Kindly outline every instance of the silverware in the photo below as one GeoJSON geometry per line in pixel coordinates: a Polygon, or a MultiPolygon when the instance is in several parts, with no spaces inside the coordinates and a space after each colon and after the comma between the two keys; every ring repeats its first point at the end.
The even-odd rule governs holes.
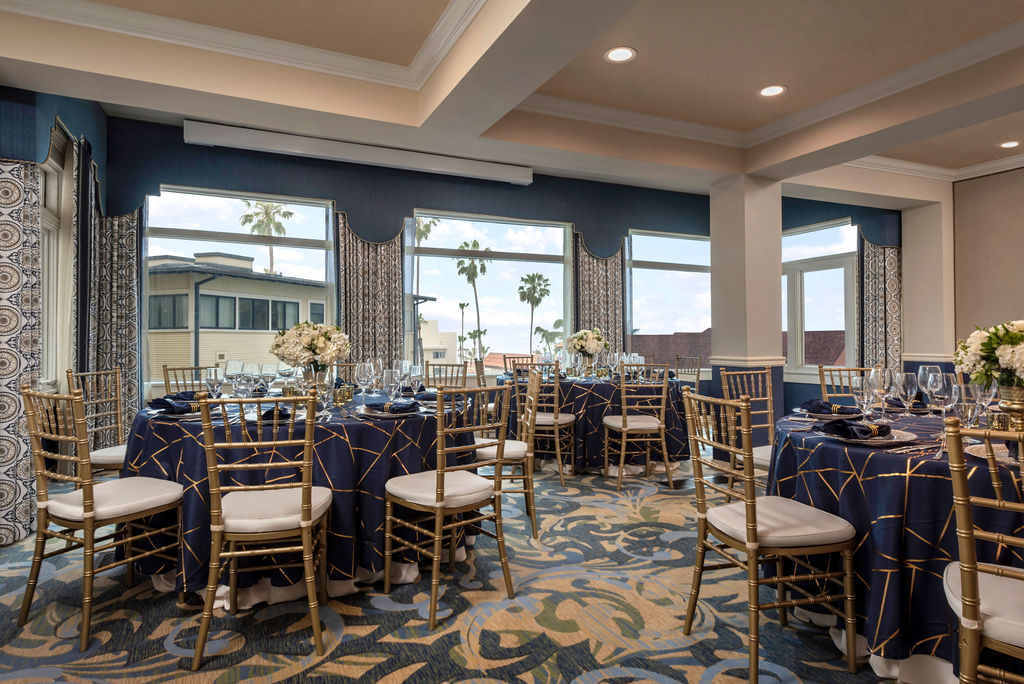
{"type": "Polygon", "coordinates": [[[897,454],[908,453],[918,451],[923,451],[937,448],[938,444],[922,444],[906,446],[896,447],[886,450],[886,453],[892,453],[897,454]]]}

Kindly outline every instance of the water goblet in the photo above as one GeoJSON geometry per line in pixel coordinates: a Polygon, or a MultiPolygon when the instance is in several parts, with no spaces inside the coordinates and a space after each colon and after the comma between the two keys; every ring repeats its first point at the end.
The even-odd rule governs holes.
{"type": "Polygon", "coordinates": [[[868,408],[872,402],[871,379],[866,376],[852,376],[850,384],[850,390],[855,402],[862,414],[861,418],[863,422],[867,422],[868,416],[868,408]]]}
{"type": "Polygon", "coordinates": [[[409,366],[409,372],[408,376],[410,385],[415,393],[419,391],[419,387],[423,380],[423,365],[414,364],[409,366]]]}
{"type": "Polygon", "coordinates": [[[225,365],[224,374],[224,379],[232,385],[232,396],[238,396],[235,388],[236,380],[242,370],[243,364],[241,360],[228,360],[225,365]]]}
{"type": "Polygon", "coordinates": [[[204,379],[210,398],[220,398],[223,382],[223,377],[219,366],[206,368],[204,379]]]}
{"type": "Polygon", "coordinates": [[[367,398],[367,394],[370,390],[370,384],[374,377],[373,363],[364,361],[356,364],[354,371],[356,381],[360,386],[364,404],[367,398]]]}
{"type": "Polygon", "coordinates": [[[382,376],[382,384],[383,388],[386,393],[389,400],[393,401],[397,399],[401,392],[402,373],[400,369],[397,370],[393,369],[385,369],[382,376]]]}
{"type": "Polygon", "coordinates": [[[900,401],[903,403],[904,411],[900,417],[911,417],[910,408],[913,404],[916,395],[918,390],[918,379],[916,373],[904,372],[899,374],[896,384],[900,401]]]}
{"type": "Polygon", "coordinates": [[[941,414],[943,419],[945,418],[952,387],[951,388],[950,379],[948,375],[940,371],[930,373],[928,377],[926,386],[930,400],[941,408],[941,414]]]}
{"type": "Polygon", "coordinates": [[[997,386],[995,382],[991,382],[987,388],[982,385],[974,385],[977,387],[976,398],[976,402],[978,406],[977,413],[977,419],[979,420],[984,417],[987,418],[990,406],[997,393],[997,386]]]}
{"type": "Polygon", "coordinates": [[[260,378],[263,384],[266,388],[266,393],[269,394],[272,384],[276,381],[278,374],[278,368],[276,363],[265,363],[260,365],[260,378]]]}
{"type": "MultiPolygon", "coordinates": [[[[918,368],[917,374],[918,380],[918,386],[921,391],[927,392],[927,385],[929,376],[934,373],[940,373],[942,369],[937,365],[923,365],[918,368]]],[[[928,398],[929,404],[931,401],[931,397],[928,398]]]]}
{"type": "Polygon", "coordinates": [[[874,400],[880,404],[881,416],[874,421],[880,424],[892,423],[885,416],[886,400],[891,391],[892,379],[892,370],[884,367],[873,367],[870,372],[870,383],[872,392],[874,396],[874,400]]]}

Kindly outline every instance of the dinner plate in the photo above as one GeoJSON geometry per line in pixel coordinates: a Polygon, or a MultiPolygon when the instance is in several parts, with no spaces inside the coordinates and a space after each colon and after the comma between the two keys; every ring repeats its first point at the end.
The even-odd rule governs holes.
{"type": "Polygon", "coordinates": [[[356,410],[357,414],[370,418],[379,419],[395,419],[418,414],[418,411],[412,411],[401,413],[393,413],[386,411],[379,411],[363,405],[356,410]]]}
{"type": "Polygon", "coordinates": [[[859,419],[863,415],[862,413],[844,414],[830,414],[813,413],[798,409],[797,412],[815,419],[820,420],[850,419],[853,420],[859,419]]]}
{"type": "MultiPolygon", "coordinates": [[[[995,460],[1014,465],[1018,462],[1010,456],[1008,448],[1003,444],[992,444],[995,460]]],[[[984,459],[987,458],[986,453],[986,448],[985,444],[976,444],[976,445],[965,448],[965,452],[975,457],[984,459]]]]}
{"type": "MultiPolygon", "coordinates": [[[[909,408],[909,413],[913,415],[930,415],[931,410],[927,408],[909,408]]],[[[895,414],[902,414],[905,410],[899,407],[889,406],[887,404],[886,413],[895,414]]]]}
{"type": "Polygon", "coordinates": [[[912,442],[917,439],[917,435],[908,431],[896,430],[892,430],[889,435],[863,439],[845,438],[825,433],[817,430],[815,434],[846,443],[870,446],[884,446],[889,447],[912,442]]]}

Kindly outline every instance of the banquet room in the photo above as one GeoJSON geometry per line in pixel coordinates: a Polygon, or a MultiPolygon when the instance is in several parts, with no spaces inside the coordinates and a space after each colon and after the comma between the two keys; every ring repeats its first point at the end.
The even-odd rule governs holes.
{"type": "Polygon", "coordinates": [[[15,681],[198,681],[971,682],[1024,680],[1024,228],[1024,4],[1018,0],[290,0],[0,0],[0,679],[15,681]]]}

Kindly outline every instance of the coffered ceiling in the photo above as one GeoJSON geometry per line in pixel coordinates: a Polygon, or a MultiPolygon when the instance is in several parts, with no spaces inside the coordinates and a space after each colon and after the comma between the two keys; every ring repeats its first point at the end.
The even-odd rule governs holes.
{"type": "Polygon", "coordinates": [[[1014,164],[1019,152],[998,147],[1000,141],[1024,138],[1024,4],[1018,0],[875,0],[828,2],[817,0],[263,0],[0,0],[0,84],[97,100],[112,114],[176,122],[187,119],[531,167],[541,172],[700,192],[728,174],[749,173],[782,179],[845,162],[884,157],[889,168],[904,161],[953,178],[959,169],[1014,164]],[[608,64],[602,53],[621,44],[637,49],[637,58],[625,64],[608,64]],[[775,98],[760,97],[757,90],[768,84],[785,84],[787,92],[775,98]]]}

